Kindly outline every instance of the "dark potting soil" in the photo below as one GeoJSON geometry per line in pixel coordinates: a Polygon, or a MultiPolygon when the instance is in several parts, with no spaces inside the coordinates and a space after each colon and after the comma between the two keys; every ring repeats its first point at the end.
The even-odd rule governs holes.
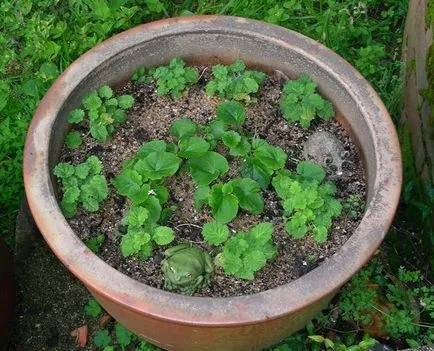
{"type": "MultiPolygon", "coordinates": [[[[204,87],[210,77],[209,70],[201,68],[203,73],[198,84],[191,87],[183,97],[175,100],[168,96],[158,97],[153,83],[145,85],[128,82],[116,93],[133,95],[135,103],[129,112],[127,122],[114,133],[108,143],[100,143],[85,135],[84,131],[77,128],[83,137],[83,144],[76,150],[63,149],[60,161],[79,164],[92,155],[98,156],[104,165],[104,174],[108,180],[120,173],[123,161],[131,158],[142,144],[153,139],[163,139],[169,142],[173,141],[168,131],[174,121],[185,116],[200,124],[205,124],[214,119],[217,106],[221,101],[218,97],[207,97],[204,87]]],[[[322,263],[339,250],[356,228],[364,213],[358,213],[354,219],[344,210],[339,218],[334,220],[326,243],[316,243],[309,234],[305,239],[294,239],[285,232],[282,220],[282,210],[279,199],[273,191],[267,189],[263,194],[266,209],[258,216],[241,211],[229,226],[234,231],[245,231],[259,222],[270,221],[274,224],[273,241],[277,248],[277,255],[260,271],[256,273],[254,280],[248,281],[225,275],[221,268],[216,268],[210,285],[196,292],[194,296],[207,296],[222,297],[244,295],[264,291],[292,281],[307,273],[322,263]]],[[[365,201],[365,182],[364,169],[356,147],[347,131],[336,121],[315,121],[308,130],[289,123],[282,117],[278,104],[283,78],[277,75],[267,77],[257,96],[257,101],[247,105],[247,117],[243,129],[265,139],[273,145],[281,147],[288,155],[287,168],[294,171],[298,162],[303,160],[302,152],[303,144],[313,132],[323,130],[331,132],[342,142],[349,155],[343,166],[343,174],[338,177],[333,169],[327,169],[327,179],[337,185],[337,198],[343,200],[351,194],[358,195],[365,201]]],[[[110,265],[133,278],[154,287],[161,288],[164,283],[160,265],[165,247],[155,248],[153,257],[146,261],[123,257],[120,251],[120,235],[118,229],[127,208],[126,200],[117,194],[111,185],[109,197],[95,213],[80,212],[68,221],[78,236],[85,241],[100,233],[105,235],[106,239],[98,255],[110,265]]],[[[211,219],[209,208],[196,212],[192,198],[195,186],[187,172],[170,178],[166,183],[170,193],[169,205],[176,205],[177,209],[167,225],[175,229],[176,243],[189,242],[202,247],[213,255],[217,254],[216,248],[210,247],[202,240],[201,227],[211,219]]],[[[230,170],[223,180],[240,176],[239,171],[240,160],[228,157],[230,170]]]]}

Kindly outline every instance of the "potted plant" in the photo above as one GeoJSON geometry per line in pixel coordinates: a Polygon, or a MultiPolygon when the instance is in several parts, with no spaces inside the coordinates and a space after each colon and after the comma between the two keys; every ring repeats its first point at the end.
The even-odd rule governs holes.
{"type": "MultiPolygon", "coordinates": [[[[370,258],[381,242],[392,220],[398,202],[401,182],[400,151],[393,125],[383,104],[367,82],[343,59],[319,44],[297,33],[275,26],[236,17],[201,16],[169,19],[140,26],[115,36],[91,50],[71,65],[53,85],[39,105],[29,130],[25,148],[24,175],[26,192],[32,213],[44,237],[56,255],[84,284],[109,313],[139,336],[169,350],[256,350],[277,342],[302,327],[326,305],[341,286],[370,258]],[[296,280],[258,293],[228,297],[209,297],[187,296],[170,292],[144,284],[111,267],[92,252],[74,232],[64,215],[74,211],[77,204],[63,203],[63,213],[56,198],[56,175],[62,178],[62,171],[53,171],[62,156],[62,147],[70,126],[68,121],[81,123],[84,117],[80,109],[82,105],[90,112],[96,107],[100,112],[89,118],[89,125],[108,111],[111,117],[115,112],[110,110],[113,87],[119,87],[134,74],[138,80],[147,68],[165,65],[176,57],[181,58],[191,65],[234,64],[238,58],[254,69],[300,79],[311,88],[315,100],[322,97],[312,90],[318,85],[319,93],[333,104],[337,120],[352,135],[360,150],[366,172],[367,187],[366,210],[358,226],[342,247],[319,266],[296,280]]],[[[189,122],[180,118],[179,123],[171,126],[172,137],[176,138],[176,157],[166,144],[157,159],[167,158],[163,176],[174,175],[183,157],[188,159],[189,141],[183,141],[189,122]]],[[[243,187],[240,180],[214,184],[210,191],[236,200],[242,209],[249,209],[235,189],[243,187]]],[[[245,113],[239,103],[231,101],[217,105],[216,116],[227,114],[235,126],[245,113]]],[[[132,237],[142,224],[138,218],[148,217],[152,211],[148,208],[126,216],[123,223],[127,230],[121,237],[132,237]]],[[[92,169],[93,184],[98,183],[102,201],[109,183],[102,181],[100,167],[93,158],[85,168],[92,169]]],[[[150,237],[157,243],[166,244],[173,235],[169,227],[154,225],[150,237]]],[[[134,200],[122,184],[121,168],[118,164],[113,177],[112,185],[132,203],[143,200],[134,200]]],[[[234,215],[220,212],[216,201],[207,200],[213,217],[221,224],[229,222],[234,215]]],[[[137,157],[155,157],[162,143],[146,138],[147,144],[137,157]]],[[[185,247],[168,250],[162,263],[166,281],[175,282],[170,277],[171,263],[170,258],[185,247]]],[[[203,178],[195,167],[219,156],[208,154],[201,162],[187,160],[185,164],[194,179],[203,178]]],[[[193,255],[204,268],[203,272],[212,273],[212,260],[196,250],[193,255]]],[[[122,242],[124,253],[149,255],[149,249],[141,244],[139,249],[122,242]]],[[[224,143],[226,147],[237,147],[244,135],[229,133],[224,143]]],[[[116,99],[116,106],[126,110],[134,104],[127,94],[116,99]]],[[[224,248],[222,257],[215,259],[227,272],[250,279],[251,273],[241,273],[225,267],[224,248]]],[[[217,161],[205,169],[216,167],[216,172],[207,172],[219,176],[228,168],[217,161]]],[[[160,179],[161,168],[151,167],[147,177],[153,181],[160,179]]],[[[95,128],[87,133],[105,140],[111,130],[102,131],[95,128]]],[[[281,102],[282,112],[291,119],[291,103],[281,102]]],[[[204,226],[204,237],[212,244],[211,234],[217,229],[204,226]]],[[[200,78],[190,72],[184,78],[183,83],[200,78]]],[[[210,277],[204,274],[189,294],[210,277]]],[[[123,167],[136,167],[139,158],[134,158],[123,167]]],[[[186,286],[164,283],[166,288],[175,290],[186,286]]],[[[98,202],[82,205],[94,210],[100,206],[98,202]]],[[[158,196],[155,186],[144,193],[158,196]]],[[[243,95],[229,97],[244,100],[251,98],[243,95]]],[[[262,231],[268,231],[269,224],[263,224],[262,231]]],[[[143,125],[144,132],[155,127],[143,125]]],[[[319,112],[326,120],[329,112],[319,112]]],[[[284,200],[285,188],[284,184],[280,192],[284,200]]],[[[325,234],[321,231],[316,231],[319,239],[325,234]]],[[[298,175],[304,176],[302,166],[298,175]]],[[[293,225],[290,231],[297,232],[293,225]]]]}

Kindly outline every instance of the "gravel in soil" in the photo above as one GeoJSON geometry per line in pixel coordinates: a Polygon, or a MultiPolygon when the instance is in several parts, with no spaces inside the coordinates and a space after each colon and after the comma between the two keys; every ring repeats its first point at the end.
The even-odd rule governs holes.
{"type": "MultiPolygon", "coordinates": [[[[200,124],[205,124],[215,118],[215,107],[221,102],[219,98],[206,96],[204,87],[209,77],[209,68],[202,75],[198,84],[191,87],[183,97],[175,100],[166,96],[158,97],[153,84],[141,85],[129,82],[117,91],[121,94],[132,94],[136,104],[129,110],[127,122],[113,134],[109,143],[99,143],[83,134],[83,144],[76,150],[63,149],[60,161],[78,164],[91,155],[99,156],[104,165],[104,173],[108,180],[120,173],[123,161],[131,158],[142,144],[153,139],[162,139],[169,142],[173,141],[168,131],[174,121],[185,116],[200,124]]],[[[309,272],[333,255],[347,240],[359,223],[363,213],[358,213],[357,218],[352,218],[343,211],[342,215],[334,220],[326,243],[321,244],[314,241],[310,235],[301,240],[294,239],[285,232],[281,218],[282,210],[279,200],[274,192],[267,190],[263,192],[265,207],[264,213],[255,216],[241,211],[230,226],[234,231],[245,230],[262,221],[272,221],[274,225],[273,241],[277,248],[277,254],[256,276],[254,280],[248,281],[225,275],[222,269],[217,268],[209,286],[197,292],[196,296],[226,297],[257,293],[289,282],[309,272]]],[[[303,160],[302,152],[303,144],[313,132],[321,130],[329,131],[341,141],[349,156],[343,166],[343,175],[337,176],[332,169],[327,169],[327,179],[334,182],[337,187],[337,196],[341,201],[351,194],[359,195],[364,201],[366,188],[363,166],[356,147],[348,133],[336,120],[315,122],[307,129],[288,123],[282,116],[278,106],[278,101],[283,82],[281,77],[276,75],[268,77],[258,94],[257,101],[247,106],[247,119],[242,128],[288,152],[287,168],[294,171],[298,162],[303,160]]],[[[155,248],[153,257],[145,262],[132,258],[123,257],[119,248],[120,237],[118,229],[128,205],[123,197],[116,194],[112,186],[109,197],[95,214],[80,212],[68,222],[80,238],[86,240],[102,232],[107,238],[98,255],[110,265],[133,278],[160,289],[164,283],[160,265],[165,248],[155,248]]],[[[175,229],[177,242],[192,242],[215,254],[216,250],[202,241],[201,226],[211,218],[208,210],[195,211],[192,198],[195,187],[188,174],[184,173],[168,180],[166,184],[171,195],[169,203],[178,207],[168,225],[175,229]]],[[[230,171],[223,180],[239,176],[239,159],[229,159],[230,171]]]]}

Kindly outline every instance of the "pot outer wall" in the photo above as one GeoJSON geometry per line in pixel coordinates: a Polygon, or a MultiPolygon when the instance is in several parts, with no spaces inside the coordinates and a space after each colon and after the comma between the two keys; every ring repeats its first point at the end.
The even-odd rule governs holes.
{"type": "Polygon", "coordinates": [[[326,305],[339,288],[366,263],[381,243],[393,218],[398,203],[401,184],[401,160],[396,133],[387,111],[375,92],[359,73],[340,57],[316,42],[297,33],[272,25],[236,17],[200,16],[169,19],[142,25],[117,35],[94,48],[74,62],[56,81],[41,102],[32,121],[26,142],[24,162],[24,176],[26,192],[33,216],[46,241],[65,266],[83,282],[105,309],[128,328],[149,341],[165,349],[185,351],[213,350],[220,351],[259,350],[281,340],[289,334],[301,328],[326,305]],[[353,135],[364,159],[368,188],[366,212],[360,224],[351,237],[338,252],[317,268],[293,282],[258,294],[228,298],[205,298],[184,296],[153,288],[127,277],[108,265],[91,252],[74,233],[61,213],[56,197],[56,183],[51,171],[57,162],[68,129],[67,116],[70,111],[78,107],[84,95],[104,84],[117,85],[128,79],[138,67],[166,64],[178,55],[191,64],[230,63],[239,57],[250,66],[269,72],[279,71],[293,79],[306,72],[318,84],[320,93],[333,102],[339,120],[353,135]]]}

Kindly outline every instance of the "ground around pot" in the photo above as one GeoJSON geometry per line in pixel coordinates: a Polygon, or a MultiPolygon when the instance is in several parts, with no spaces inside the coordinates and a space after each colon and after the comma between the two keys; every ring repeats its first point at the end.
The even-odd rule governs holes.
{"type": "MultiPolygon", "coordinates": [[[[210,78],[210,67],[199,67],[201,77],[197,85],[192,86],[180,99],[173,99],[167,96],[157,96],[155,85],[130,82],[118,90],[118,94],[131,94],[136,102],[129,112],[127,122],[115,132],[108,143],[100,143],[85,135],[84,130],[76,129],[83,135],[83,144],[75,150],[63,149],[60,161],[78,164],[91,155],[98,156],[104,165],[104,173],[108,180],[119,174],[124,161],[132,157],[143,143],[155,139],[162,139],[168,142],[173,141],[168,131],[174,121],[185,116],[200,124],[205,124],[215,118],[215,109],[221,101],[218,97],[207,97],[204,86],[210,78]]],[[[278,251],[275,259],[270,262],[258,273],[253,281],[242,280],[225,274],[221,268],[217,268],[210,285],[197,292],[195,296],[235,296],[256,293],[287,283],[302,276],[322,263],[343,245],[357,226],[363,214],[363,206],[352,217],[345,211],[334,220],[327,243],[318,243],[310,237],[300,240],[294,239],[286,233],[281,219],[282,211],[279,199],[274,192],[267,190],[263,193],[266,211],[257,216],[242,212],[229,226],[234,231],[243,231],[260,222],[270,221],[274,223],[273,239],[278,251]]],[[[294,172],[298,162],[304,160],[302,153],[303,144],[313,132],[321,130],[329,131],[339,139],[349,154],[343,168],[343,175],[338,176],[334,168],[327,169],[327,179],[337,185],[337,196],[342,202],[350,195],[357,195],[364,203],[365,195],[365,185],[364,170],[357,149],[350,136],[335,120],[324,122],[314,122],[308,130],[287,122],[282,116],[278,104],[282,84],[286,81],[280,74],[269,76],[259,91],[257,101],[246,106],[247,118],[243,130],[266,140],[271,144],[280,147],[288,154],[287,168],[294,172]]],[[[97,213],[80,212],[68,222],[80,238],[85,241],[102,233],[107,238],[99,251],[100,257],[116,269],[144,283],[159,288],[164,284],[160,264],[163,258],[164,248],[156,250],[152,258],[144,262],[136,259],[124,258],[119,250],[120,224],[127,207],[125,199],[117,194],[112,187],[108,198],[97,213]]],[[[213,253],[212,249],[202,240],[201,227],[212,218],[206,209],[195,211],[192,197],[195,187],[188,174],[184,173],[180,176],[169,178],[167,185],[171,196],[168,203],[178,208],[167,225],[175,229],[177,241],[194,243],[213,253]]],[[[229,158],[230,171],[222,180],[240,176],[239,169],[240,161],[236,158],[229,158]]]]}

